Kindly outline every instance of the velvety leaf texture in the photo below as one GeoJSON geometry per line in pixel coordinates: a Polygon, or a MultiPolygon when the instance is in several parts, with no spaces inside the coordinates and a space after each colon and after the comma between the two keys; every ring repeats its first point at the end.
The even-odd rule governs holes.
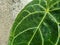
{"type": "Polygon", "coordinates": [[[22,8],[22,11],[18,14],[17,18],[16,18],[11,30],[9,40],[8,45],[60,45],[60,0],[32,0],[28,5],[27,4],[23,10],[22,8]]]}

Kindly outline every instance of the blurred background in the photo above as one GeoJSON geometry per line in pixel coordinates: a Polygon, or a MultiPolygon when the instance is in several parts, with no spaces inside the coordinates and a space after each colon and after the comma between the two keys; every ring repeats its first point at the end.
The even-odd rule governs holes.
{"type": "Polygon", "coordinates": [[[8,40],[10,32],[10,30],[15,19],[17,15],[25,6],[26,5],[32,0],[0,0],[0,45],[7,45],[8,40]]]}

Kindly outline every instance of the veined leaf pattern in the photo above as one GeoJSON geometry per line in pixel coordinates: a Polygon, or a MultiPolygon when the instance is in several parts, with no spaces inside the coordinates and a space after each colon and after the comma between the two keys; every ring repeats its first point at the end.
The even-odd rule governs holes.
{"type": "Polygon", "coordinates": [[[8,45],[60,45],[60,1],[58,0],[33,0],[26,6],[25,7],[18,15],[17,18],[16,18],[11,30],[9,41],[8,45]]]}

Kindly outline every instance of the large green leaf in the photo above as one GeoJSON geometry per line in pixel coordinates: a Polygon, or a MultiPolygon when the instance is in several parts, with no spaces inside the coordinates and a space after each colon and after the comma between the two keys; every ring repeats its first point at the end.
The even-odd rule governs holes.
{"type": "Polygon", "coordinates": [[[33,0],[26,6],[25,7],[18,15],[15,21],[11,30],[9,41],[8,45],[60,45],[60,1],[58,0],[33,0]]]}

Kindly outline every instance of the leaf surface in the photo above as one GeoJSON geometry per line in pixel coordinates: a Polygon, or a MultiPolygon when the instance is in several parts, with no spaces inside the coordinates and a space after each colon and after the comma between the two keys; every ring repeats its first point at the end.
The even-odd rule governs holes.
{"type": "Polygon", "coordinates": [[[60,45],[60,1],[58,0],[33,0],[26,6],[25,7],[18,15],[17,18],[16,18],[11,30],[10,35],[9,41],[8,45],[60,45]]]}

